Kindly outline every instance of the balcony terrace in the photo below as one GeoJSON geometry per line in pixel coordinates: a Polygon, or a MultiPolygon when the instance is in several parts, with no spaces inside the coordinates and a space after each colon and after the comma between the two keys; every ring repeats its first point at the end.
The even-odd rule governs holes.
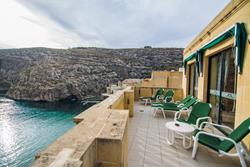
{"type": "Polygon", "coordinates": [[[129,118],[128,131],[128,145],[129,149],[128,154],[128,167],[138,167],[142,166],[147,167],[208,167],[237,167],[241,166],[238,158],[226,157],[219,157],[218,154],[212,151],[201,145],[200,146],[195,160],[191,159],[192,148],[187,150],[182,147],[182,140],[175,140],[175,144],[171,146],[167,144],[167,134],[168,132],[165,126],[166,122],[173,121],[173,114],[169,113],[166,120],[159,112],[157,117],[153,117],[153,111],[152,107],[143,105],[137,102],[134,108],[134,117],[129,118]]]}
{"type": "Polygon", "coordinates": [[[77,167],[138,167],[142,166],[147,167],[179,167],[183,166],[188,167],[236,167],[241,166],[238,157],[219,157],[218,154],[199,144],[199,149],[195,160],[192,159],[192,148],[184,150],[182,140],[177,139],[172,146],[167,143],[168,130],[165,126],[166,123],[174,120],[174,113],[167,113],[166,118],[159,112],[155,118],[152,107],[143,105],[138,99],[142,96],[150,96],[160,87],[169,88],[169,85],[175,91],[174,100],[179,100],[183,98],[181,84],[182,75],[178,72],[153,72],[152,77],[139,83],[130,83],[129,86],[124,83],[109,89],[108,98],[97,104],[91,107],[74,118],[77,125],[59,138],[47,148],[38,155],[32,167],[41,167],[45,166],[54,167],[72,166],[77,167]],[[160,82],[162,85],[155,85],[160,82]],[[159,82],[155,82],[157,79],[159,82]]]}

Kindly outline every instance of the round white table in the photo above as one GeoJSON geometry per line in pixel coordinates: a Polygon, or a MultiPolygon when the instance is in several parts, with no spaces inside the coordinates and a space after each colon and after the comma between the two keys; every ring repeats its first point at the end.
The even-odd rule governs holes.
{"type": "Polygon", "coordinates": [[[191,147],[192,147],[192,134],[195,129],[193,126],[186,123],[171,121],[172,122],[167,122],[165,125],[168,131],[167,137],[167,141],[169,145],[173,145],[175,141],[175,138],[177,138],[177,135],[181,136],[181,138],[183,141],[183,146],[186,150],[187,149],[191,147]],[[186,145],[186,139],[190,140],[189,141],[188,145],[186,145]],[[178,124],[179,126],[175,125],[178,124]]]}

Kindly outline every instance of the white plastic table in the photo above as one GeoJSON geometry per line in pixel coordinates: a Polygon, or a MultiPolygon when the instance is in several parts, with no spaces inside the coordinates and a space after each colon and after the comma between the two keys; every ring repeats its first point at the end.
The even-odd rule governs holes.
{"type": "Polygon", "coordinates": [[[175,141],[175,138],[177,138],[176,134],[177,134],[182,137],[183,142],[183,146],[186,150],[187,149],[191,147],[192,147],[192,134],[195,129],[193,126],[186,123],[171,121],[172,122],[167,122],[165,125],[168,131],[167,138],[167,142],[169,145],[173,145],[175,141]],[[188,145],[186,145],[186,139],[190,140],[189,141],[188,145]],[[179,126],[176,126],[176,124],[179,124],[179,126]]]}

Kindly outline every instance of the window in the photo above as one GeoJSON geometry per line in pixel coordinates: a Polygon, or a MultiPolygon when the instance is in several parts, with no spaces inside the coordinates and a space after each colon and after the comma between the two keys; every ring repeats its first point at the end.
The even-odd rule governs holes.
{"type": "Polygon", "coordinates": [[[198,74],[196,68],[196,64],[194,63],[192,64],[190,64],[189,67],[189,83],[188,94],[191,95],[192,95],[196,97],[198,96],[198,74]]]}

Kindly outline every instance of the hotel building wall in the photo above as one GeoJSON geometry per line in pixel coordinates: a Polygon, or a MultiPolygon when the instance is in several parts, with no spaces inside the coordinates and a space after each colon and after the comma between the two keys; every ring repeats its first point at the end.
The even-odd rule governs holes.
{"type": "MultiPolygon", "coordinates": [[[[220,34],[225,31],[236,23],[244,23],[247,34],[248,40],[246,44],[244,59],[243,70],[242,74],[237,74],[236,104],[234,126],[236,127],[243,121],[250,116],[250,44],[249,40],[250,28],[250,0],[233,0],[224,8],[212,22],[208,24],[206,28],[185,48],[184,53],[184,58],[186,57],[220,34]]],[[[233,48],[234,42],[234,36],[228,39],[205,51],[203,61],[203,72],[201,76],[199,76],[198,83],[198,98],[203,101],[208,101],[207,93],[208,87],[208,73],[209,57],[213,56],[218,53],[227,49],[233,48]]],[[[186,72],[186,75],[183,75],[183,86],[184,96],[188,95],[188,81],[189,77],[188,72],[186,72]]],[[[244,140],[244,142],[250,150],[250,134],[244,140]]],[[[195,63],[195,59],[188,62],[187,71],[189,67],[188,64],[195,63]]]]}

